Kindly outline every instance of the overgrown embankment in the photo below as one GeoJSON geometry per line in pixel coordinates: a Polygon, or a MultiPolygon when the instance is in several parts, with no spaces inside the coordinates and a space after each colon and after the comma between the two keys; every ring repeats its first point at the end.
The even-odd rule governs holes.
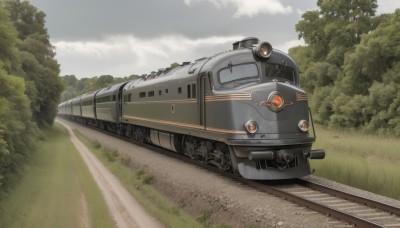
{"type": "Polygon", "coordinates": [[[76,135],[101,161],[121,182],[130,193],[144,208],[169,227],[224,227],[222,223],[214,225],[209,222],[207,215],[206,219],[202,213],[196,220],[187,213],[178,205],[169,200],[156,189],[152,184],[157,181],[155,176],[146,171],[144,167],[134,167],[134,162],[130,156],[121,153],[114,149],[105,146],[96,140],[90,140],[88,139],[77,131],[74,131],[76,135]]]}

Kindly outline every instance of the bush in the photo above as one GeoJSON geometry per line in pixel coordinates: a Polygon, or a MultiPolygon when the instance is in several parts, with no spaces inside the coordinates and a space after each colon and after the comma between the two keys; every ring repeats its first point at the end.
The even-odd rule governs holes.
{"type": "Polygon", "coordinates": [[[118,151],[114,149],[111,149],[107,147],[104,147],[103,150],[102,150],[108,161],[113,162],[115,162],[117,159],[118,155],[118,151]]]}
{"type": "Polygon", "coordinates": [[[212,211],[208,209],[204,209],[204,211],[203,209],[197,217],[196,220],[197,221],[203,225],[205,226],[209,226],[210,224],[210,223],[209,219],[212,213],[212,211]]]}
{"type": "Polygon", "coordinates": [[[120,155],[119,161],[123,166],[128,167],[130,166],[131,162],[131,158],[129,156],[125,155],[121,156],[120,155]]]}
{"type": "Polygon", "coordinates": [[[149,184],[147,185],[154,183],[154,176],[150,174],[146,173],[142,176],[142,183],[145,184],[149,184]]]}
{"type": "Polygon", "coordinates": [[[139,181],[140,179],[142,183],[145,184],[150,184],[154,183],[154,176],[150,174],[145,172],[144,169],[140,169],[136,172],[136,176],[139,181]]]}
{"type": "Polygon", "coordinates": [[[141,179],[141,178],[145,173],[146,172],[142,169],[139,169],[136,173],[137,179],[141,179]]]}
{"type": "Polygon", "coordinates": [[[100,149],[101,147],[101,145],[99,141],[98,140],[94,140],[91,142],[93,147],[96,149],[100,149]]]}

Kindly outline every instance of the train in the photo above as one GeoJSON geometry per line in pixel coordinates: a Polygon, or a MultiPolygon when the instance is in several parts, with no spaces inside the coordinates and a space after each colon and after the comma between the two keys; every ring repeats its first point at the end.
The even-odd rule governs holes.
{"type": "Polygon", "coordinates": [[[273,48],[269,42],[262,42],[257,38],[249,37],[233,43],[233,49],[190,62],[184,62],[178,66],[164,68],[141,76],[137,79],[117,84],[81,95],[58,105],[59,116],[99,128],[137,141],[155,145],[183,155],[226,171],[236,173],[244,178],[256,180],[276,180],[297,178],[311,174],[309,159],[323,159],[326,152],[322,149],[312,149],[312,145],[315,141],[315,132],[306,92],[299,86],[299,70],[297,64],[288,54],[273,48]]]}

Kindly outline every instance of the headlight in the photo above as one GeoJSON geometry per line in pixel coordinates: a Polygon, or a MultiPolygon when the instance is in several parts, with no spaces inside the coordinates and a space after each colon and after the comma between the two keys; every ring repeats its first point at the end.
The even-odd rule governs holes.
{"type": "Polygon", "coordinates": [[[298,127],[301,132],[306,133],[309,131],[309,125],[308,121],[304,120],[300,120],[298,124],[298,127]]]}
{"type": "Polygon", "coordinates": [[[248,133],[253,134],[256,132],[257,132],[258,128],[258,126],[256,122],[252,120],[250,120],[245,123],[245,128],[248,133]]]}
{"type": "Polygon", "coordinates": [[[285,108],[285,101],[283,96],[277,91],[275,91],[271,93],[268,98],[268,108],[273,111],[276,112],[278,112],[285,108]]]}
{"type": "Polygon", "coordinates": [[[267,42],[262,42],[256,47],[255,51],[256,55],[262,58],[268,58],[271,54],[273,49],[271,44],[267,42]]]}

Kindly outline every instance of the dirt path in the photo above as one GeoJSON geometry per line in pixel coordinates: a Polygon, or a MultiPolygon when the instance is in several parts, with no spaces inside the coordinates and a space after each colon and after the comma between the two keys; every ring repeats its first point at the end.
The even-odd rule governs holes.
{"type": "Polygon", "coordinates": [[[118,228],[131,227],[139,228],[144,227],[163,227],[163,225],[145,211],[123,186],[115,176],[106,169],[103,165],[75,135],[69,126],[60,121],[58,121],[68,130],[71,140],[83,158],[100,189],[104,197],[110,212],[116,223],[118,228]]]}

